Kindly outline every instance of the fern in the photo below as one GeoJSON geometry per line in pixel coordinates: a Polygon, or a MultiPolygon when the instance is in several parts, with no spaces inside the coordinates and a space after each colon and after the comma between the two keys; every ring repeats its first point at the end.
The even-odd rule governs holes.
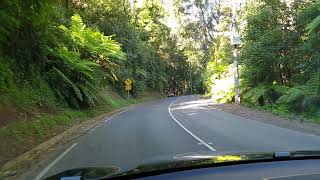
{"type": "Polygon", "coordinates": [[[53,70],[61,77],[63,81],[70,85],[74,91],[78,99],[82,101],[83,100],[82,97],[81,91],[79,89],[66,75],[59,70],[57,68],[53,67],[53,70]]]}
{"type": "Polygon", "coordinates": [[[308,94],[313,95],[320,95],[320,73],[315,73],[308,81],[306,84],[306,90],[308,94]]]}
{"type": "Polygon", "coordinates": [[[125,60],[125,54],[121,50],[121,45],[117,42],[112,39],[113,35],[111,36],[104,36],[101,32],[92,29],[85,26],[81,17],[77,13],[71,17],[71,26],[69,29],[63,26],[60,28],[71,38],[74,43],[73,49],[74,48],[83,54],[87,54],[91,56],[87,58],[93,60],[99,59],[99,63],[103,65],[108,64],[112,64],[116,63],[116,60],[125,60]]]}
{"type": "Polygon", "coordinates": [[[1,93],[1,92],[5,92],[12,88],[14,88],[15,84],[14,83],[14,74],[10,67],[10,64],[7,62],[11,62],[9,60],[3,57],[0,57],[0,95],[1,93]]]}
{"type": "Polygon", "coordinates": [[[250,102],[256,103],[260,97],[261,97],[267,93],[270,89],[271,88],[264,85],[260,85],[256,87],[251,89],[247,92],[244,94],[244,98],[246,99],[250,99],[252,101],[250,102]]]}
{"type": "MultiPolygon", "coordinates": [[[[108,79],[117,79],[118,66],[118,60],[122,60],[125,59],[125,55],[121,50],[121,45],[113,39],[113,36],[105,36],[97,30],[86,27],[81,17],[77,13],[71,17],[71,27],[59,26],[58,30],[63,32],[64,37],[67,39],[64,43],[59,43],[57,48],[49,49],[49,52],[52,57],[48,64],[51,69],[48,73],[48,82],[50,83],[57,95],[65,100],[71,105],[76,107],[80,107],[80,105],[85,105],[94,106],[102,101],[99,95],[99,89],[101,77],[98,76],[111,77],[108,79]],[[105,74],[99,73],[95,73],[100,70],[104,70],[105,74]]],[[[140,73],[143,77],[147,77],[147,73],[141,69],[140,73]]]]}
{"type": "Polygon", "coordinates": [[[306,29],[307,31],[308,29],[308,33],[310,33],[316,29],[320,24],[320,15],[318,16],[309,24],[308,25],[306,29]]]}
{"type": "Polygon", "coordinates": [[[136,71],[137,74],[143,76],[141,77],[147,78],[148,76],[148,74],[145,70],[138,68],[136,71]]]}
{"type": "Polygon", "coordinates": [[[319,96],[320,92],[320,73],[316,73],[309,79],[305,85],[302,85],[289,88],[288,87],[284,94],[284,95],[280,97],[277,101],[278,104],[285,103],[291,103],[300,99],[301,99],[300,105],[301,104],[305,104],[310,100],[315,99],[319,96]],[[308,98],[310,97],[316,97],[314,98],[308,98]]]}
{"type": "Polygon", "coordinates": [[[290,103],[304,96],[304,92],[300,89],[295,87],[293,88],[289,88],[289,90],[285,92],[285,94],[278,99],[276,103],[280,104],[283,103],[290,103]]]}
{"type": "Polygon", "coordinates": [[[94,74],[93,76],[94,67],[98,67],[99,65],[95,63],[83,60],[79,62],[74,62],[74,70],[80,73],[84,76],[89,79],[94,80],[94,74]]]}
{"type": "Polygon", "coordinates": [[[289,89],[289,87],[282,85],[274,85],[273,84],[272,89],[281,94],[285,94],[289,89]]]}
{"type": "Polygon", "coordinates": [[[63,98],[73,106],[79,107],[79,104],[87,104],[93,106],[100,102],[98,87],[97,79],[95,72],[100,65],[86,60],[81,59],[79,53],[70,51],[64,47],[61,48],[52,49],[51,51],[56,58],[55,64],[52,68],[51,74],[51,80],[48,82],[60,82],[52,84],[53,88],[58,96],[63,98]]]}

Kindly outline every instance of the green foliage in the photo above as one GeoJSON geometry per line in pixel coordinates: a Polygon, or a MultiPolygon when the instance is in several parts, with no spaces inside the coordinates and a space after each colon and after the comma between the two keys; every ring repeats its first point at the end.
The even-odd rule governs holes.
{"type": "Polygon", "coordinates": [[[69,51],[65,48],[51,50],[53,54],[57,60],[55,64],[52,64],[52,67],[47,74],[48,81],[59,97],[67,102],[72,106],[79,107],[80,104],[94,106],[97,102],[100,103],[99,90],[99,85],[95,76],[94,71],[97,70],[98,64],[80,58],[80,54],[75,52],[69,51]]]}
{"type": "Polygon", "coordinates": [[[13,71],[12,71],[9,63],[10,61],[9,59],[2,57],[0,57],[0,93],[4,93],[8,92],[12,87],[13,89],[15,85],[14,82],[14,75],[13,71]]]}
{"type": "Polygon", "coordinates": [[[316,73],[309,79],[305,85],[302,85],[289,88],[284,93],[277,101],[278,104],[286,104],[290,107],[296,111],[304,111],[315,112],[319,111],[320,103],[320,96],[319,92],[320,86],[320,73],[316,73]]]}
{"type": "Polygon", "coordinates": [[[260,85],[256,87],[251,89],[247,92],[244,94],[243,98],[246,99],[250,99],[251,102],[256,103],[257,103],[259,99],[265,95],[270,89],[270,88],[264,85],[260,85]]]}
{"type": "Polygon", "coordinates": [[[217,73],[212,76],[211,75],[211,80],[212,84],[211,85],[211,89],[212,99],[215,101],[223,103],[229,102],[233,102],[234,100],[235,95],[234,92],[234,87],[233,66],[232,64],[228,66],[227,66],[225,71],[223,72],[217,73]]]}
{"type": "MultiPolygon", "coordinates": [[[[170,86],[174,89],[179,84],[179,89],[185,89],[185,79],[187,75],[186,58],[178,48],[177,42],[172,40],[169,29],[163,20],[168,15],[161,1],[153,0],[149,2],[144,2],[141,8],[131,6],[130,1],[114,0],[106,0],[102,1],[92,0],[66,1],[41,1],[37,0],[28,2],[17,0],[10,1],[4,0],[1,5],[0,16],[1,21],[4,26],[0,26],[0,45],[1,63],[1,75],[0,82],[1,92],[0,97],[1,101],[16,103],[26,107],[32,104],[50,104],[60,106],[84,107],[93,106],[101,102],[100,91],[106,86],[110,86],[121,94],[125,95],[123,81],[129,77],[134,81],[132,93],[135,97],[149,88],[162,92],[170,86]],[[177,83],[168,84],[167,77],[176,75],[170,71],[176,69],[170,67],[174,60],[181,73],[185,75],[176,79],[177,83]],[[10,101],[13,97],[18,97],[16,101],[10,101]],[[47,99],[43,98],[42,94],[48,95],[47,99]],[[51,95],[56,94],[56,99],[51,95]],[[18,93],[21,89],[24,93],[18,93]],[[39,89],[33,87],[44,87],[39,89]]],[[[201,86],[201,75],[195,75],[195,86],[201,86]]]]}
{"type": "Polygon", "coordinates": [[[69,29],[62,25],[59,28],[65,32],[67,37],[71,39],[73,43],[72,43],[70,48],[77,52],[80,52],[81,59],[85,59],[100,64],[105,70],[105,71],[109,73],[109,77],[116,77],[115,72],[118,65],[117,60],[125,60],[125,54],[121,50],[120,44],[112,39],[112,36],[105,36],[97,30],[94,30],[85,26],[82,19],[79,15],[73,15],[71,18],[71,26],[69,29]]]}
{"type": "Polygon", "coordinates": [[[5,8],[1,8],[0,11],[0,21],[2,25],[0,27],[0,47],[6,45],[12,29],[17,28],[19,25],[19,21],[17,20],[16,13],[17,9],[19,8],[17,0],[4,0],[0,2],[0,7],[7,7],[5,8]]]}
{"type": "Polygon", "coordinates": [[[320,72],[319,72],[317,73],[316,73],[312,76],[311,77],[307,82],[306,84],[306,88],[303,90],[307,93],[305,94],[314,95],[320,95],[320,72]]]}
{"type": "Polygon", "coordinates": [[[92,0],[87,1],[81,1],[73,6],[78,9],[84,20],[92,24],[102,32],[105,34],[110,35],[115,34],[114,39],[121,43],[123,51],[126,53],[126,61],[120,62],[118,71],[114,74],[118,75],[116,79],[109,78],[109,82],[120,94],[124,95],[123,82],[126,78],[130,77],[136,83],[133,87],[132,95],[136,96],[147,88],[152,88],[158,91],[164,91],[165,81],[166,77],[165,70],[166,63],[160,54],[160,46],[165,43],[169,37],[169,32],[167,28],[158,18],[163,18],[163,8],[161,8],[161,2],[156,1],[144,2],[142,8],[132,7],[130,6],[129,1],[117,0],[109,0],[101,1],[99,5],[92,0]],[[86,5],[86,11],[81,11],[85,3],[86,5]],[[119,5],[123,7],[121,9],[119,5]]]}
{"type": "Polygon", "coordinates": [[[320,81],[319,76],[319,62],[320,58],[318,50],[320,40],[317,33],[320,5],[318,2],[304,1],[295,1],[290,9],[286,4],[279,0],[276,0],[271,3],[268,1],[250,1],[246,9],[246,13],[241,16],[249,22],[244,30],[244,44],[242,50],[241,62],[243,69],[241,76],[246,83],[246,87],[243,91],[243,99],[254,104],[258,104],[262,106],[272,106],[272,110],[279,113],[281,111],[285,112],[314,113],[318,111],[319,107],[319,85],[320,81]]]}
{"type": "Polygon", "coordinates": [[[100,84],[102,79],[105,77],[117,78],[114,71],[117,71],[118,65],[117,60],[125,60],[125,55],[121,50],[120,44],[113,40],[111,36],[105,36],[97,30],[94,30],[85,26],[82,19],[79,15],[72,15],[70,23],[70,28],[61,25],[55,30],[63,33],[62,37],[63,37],[57,45],[59,47],[49,48],[49,57],[47,58],[54,60],[48,62],[47,65],[48,70],[45,74],[48,82],[61,100],[66,102],[73,107],[94,106],[98,103],[101,103],[101,99],[99,95],[100,84]]]}
{"type": "Polygon", "coordinates": [[[1,58],[0,61],[0,104],[6,105],[10,105],[14,104],[22,108],[26,108],[31,105],[40,105],[38,106],[47,105],[57,105],[58,103],[55,98],[54,94],[47,82],[46,82],[38,76],[33,80],[38,82],[36,86],[30,82],[26,82],[18,85],[16,81],[16,77],[12,69],[12,65],[8,64],[13,60],[9,58],[1,58]]]}
{"type": "Polygon", "coordinates": [[[317,16],[307,27],[306,29],[309,30],[309,34],[310,33],[316,29],[320,24],[320,16],[317,16]]]}
{"type": "Polygon", "coordinates": [[[298,87],[288,88],[290,89],[286,91],[284,95],[280,97],[277,101],[277,103],[290,103],[304,96],[303,86],[298,87]]]}
{"type": "Polygon", "coordinates": [[[229,40],[225,37],[216,37],[215,45],[212,48],[210,60],[207,64],[205,74],[205,86],[208,92],[212,92],[212,97],[215,98],[215,96],[220,97],[215,99],[225,99],[225,101],[231,102],[234,95],[233,74],[232,55],[231,56],[232,49],[229,40]],[[217,88],[221,95],[217,95],[217,88]],[[223,98],[220,96],[226,96],[223,98]]]}

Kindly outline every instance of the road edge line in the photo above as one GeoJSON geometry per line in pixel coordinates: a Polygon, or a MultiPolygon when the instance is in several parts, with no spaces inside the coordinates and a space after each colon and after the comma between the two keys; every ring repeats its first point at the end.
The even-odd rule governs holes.
{"type": "Polygon", "coordinates": [[[73,144],[66,150],[61,154],[53,161],[48,165],[36,176],[34,180],[40,180],[53,166],[57,163],[66,155],[67,155],[67,153],[71,151],[74,147],[78,145],[78,143],[75,143],[73,144]]]}
{"type": "MultiPolygon", "coordinates": [[[[41,180],[42,177],[56,164],[70,151],[76,146],[78,145],[78,143],[74,143],[65,151],[61,154],[52,162],[43,169],[35,178],[35,180],[41,180]]],[[[136,107],[134,106],[133,106],[119,112],[104,120],[103,121],[103,122],[99,124],[95,127],[94,127],[87,133],[91,133],[96,130],[96,128],[102,124],[109,122],[110,120],[119,115],[125,112],[134,108],[136,107]]]]}
{"type": "Polygon", "coordinates": [[[216,149],[215,149],[211,146],[198,137],[189,130],[178,121],[173,115],[171,111],[171,107],[174,103],[183,98],[182,96],[181,98],[179,98],[171,102],[168,108],[168,111],[172,119],[182,128],[190,135],[193,137],[202,144],[206,146],[209,149],[214,152],[216,152],[216,149]]]}
{"type": "Polygon", "coordinates": [[[133,109],[134,108],[136,107],[134,106],[130,107],[128,107],[128,108],[121,111],[113,115],[112,116],[105,119],[104,118],[104,123],[105,123],[117,116],[123,113],[133,109]]]}
{"type": "Polygon", "coordinates": [[[89,134],[93,133],[96,129],[97,128],[102,125],[107,123],[111,120],[117,116],[122,114],[123,113],[128,111],[134,108],[135,108],[135,106],[131,106],[133,107],[130,107],[119,112],[103,120],[104,121],[98,124],[94,127],[88,132],[89,134]]]}

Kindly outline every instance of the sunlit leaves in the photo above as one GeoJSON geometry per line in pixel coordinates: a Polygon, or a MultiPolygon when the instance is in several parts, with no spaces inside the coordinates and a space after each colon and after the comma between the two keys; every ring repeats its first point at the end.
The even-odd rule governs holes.
{"type": "Polygon", "coordinates": [[[48,72],[49,82],[57,94],[66,101],[73,106],[78,107],[81,105],[88,105],[93,106],[100,101],[99,91],[100,85],[99,78],[95,72],[96,71],[100,71],[99,67],[101,66],[107,74],[104,77],[117,78],[114,72],[117,70],[118,66],[117,61],[125,59],[125,55],[121,50],[121,45],[113,39],[113,36],[105,36],[97,30],[87,27],[79,15],[73,15],[71,18],[71,24],[70,28],[60,25],[59,28],[64,34],[66,39],[64,45],[60,42],[60,47],[54,48],[50,50],[52,56],[56,58],[54,62],[50,63],[52,70],[48,72]],[[58,79],[63,80],[58,82],[58,79]]]}
{"type": "Polygon", "coordinates": [[[97,67],[101,66],[96,63],[81,59],[79,53],[73,51],[69,51],[65,46],[61,48],[56,48],[51,50],[52,55],[55,56],[56,60],[52,65],[52,69],[47,73],[49,82],[59,97],[63,99],[67,102],[72,106],[77,107],[81,104],[83,105],[87,104],[93,106],[101,100],[98,94],[99,84],[97,81],[97,78],[94,72],[98,70],[97,67]]]}
{"type": "Polygon", "coordinates": [[[317,16],[307,27],[306,29],[310,32],[309,33],[315,30],[320,24],[320,16],[317,16]]]}
{"type": "Polygon", "coordinates": [[[91,28],[86,27],[83,22],[81,17],[78,15],[74,15],[71,19],[71,26],[69,29],[63,26],[59,27],[63,30],[70,36],[74,43],[73,48],[82,53],[87,58],[102,65],[107,67],[109,65],[115,64],[117,60],[121,60],[125,59],[125,54],[121,50],[121,45],[113,39],[113,36],[105,36],[100,32],[91,28]]]}
{"type": "Polygon", "coordinates": [[[255,103],[262,105],[266,103],[271,104],[275,107],[286,107],[290,110],[295,112],[308,111],[313,108],[319,107],[316,102],[319,100],[319,85],[320,81],[319,72],[319,39],[317,33],[319,22],[319,16],[320,6],[318,2],[304,1],[295,1],[291,7],[278,0],[271,1],[251,1],[246,9],[247,11],[244,16],[247,21],[247,25],[244,33],[244,44],[242,50],[241,62],[244,66],[241,76],[245,81],[246,85],[243,98],[255,103]],[[307,109],[306,103],[310,105],[307,109]]]}

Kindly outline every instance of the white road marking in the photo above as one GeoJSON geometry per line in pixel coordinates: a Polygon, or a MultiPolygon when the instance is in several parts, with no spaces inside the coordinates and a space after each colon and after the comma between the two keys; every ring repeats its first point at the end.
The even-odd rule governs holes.
{"type": "Polygon", "coordinates": [[[77,146],[78,143],[75,143],[73,144],[65,151],[61,154],[45,168],[36,176],[34,180],[40,180],[54,165],[58,162],[69,152],[76,146],[77,146]]]}
{"type": "Polygon", "coordinates": [[[172,102],[171,103],[168,108],[168,111],[173,120],[182,128],[193,137],[202,144],[206,146],[206,147],[212,151],[216,152],[215,151],[217,150],[215,149],[211,146],[198,137],[185,127],[174,117],[171,111],[171,106],[176,102],[182,98],[183,97],[179,98],[175,100],[172,102]]]}
{"type": "MultiPolygon", "coordinates": [[[[61,154],[52,162],[38,174],[35,178],[35,180],[40,180],[52,167],[56,164],[70,151],[77,145],[79,144],[77,143],[72,144],[66,151],[65,151],[61,154]]],[[[134,108],[135,106],[132,107],[127,109],[126,109],[110,117],[103,121],[106,122],[115,117],[125,112],[134,108]]],[[[91,129],[89,133],[91,133],[95,130],[96,130],[97,127],[101,125],[98,125],[96,126],[95,127],[91,129]]]]}
{"type": "Polygon", "coordinates": [[[114,115],[110,117],[103,121],[106,122],[115,117],[125,112],[134,108],[136,106],[133,106],[133,107],[126,109],[118,113],[117,113],[114,115]]]}

